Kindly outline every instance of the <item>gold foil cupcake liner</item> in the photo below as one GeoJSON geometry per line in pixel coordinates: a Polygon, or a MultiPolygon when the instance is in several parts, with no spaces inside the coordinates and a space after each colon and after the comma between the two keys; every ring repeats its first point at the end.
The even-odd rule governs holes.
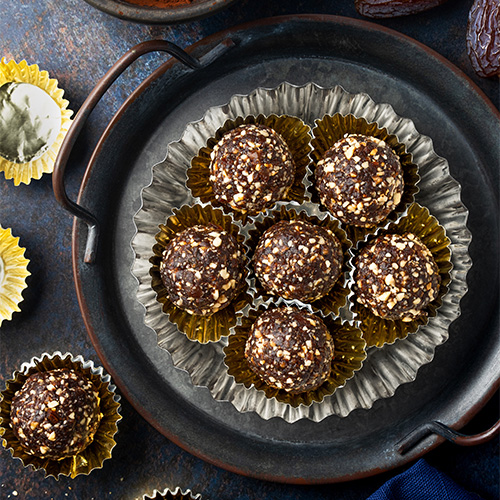
{"type": "MultiPolygon", "coordinates": [[[[353,134],[360,134],[375,137],[386,142],[399,157],[403,173],[404,189],[401,201],[395,209],[389,214],[387,218],[376,226],[368,228],[343,224],[350,241],[357,242],[375,231],[376,227],[385,225],[388,220],[396,220],[414,200],[419,190],[417,186],[420,179],[417,166],[413,162],[412,154],[408,153],[405,145],[399,141],[398,137],[388,132],[386,128],[380,128],[377,123],[369,123],[364,117],[357,117],[351,114],[344,115],[340,113],[332,115],[326,115],[322,118],[317,120],[312,132],[313,138],[311,143],[313,148],[311,155],[315,169],[317,164],[327,150],[331,148],[335,143],[346,135],[353,134]]],[[[314,179],[311,180],[312,201],[320,203],[319,197],[314,185],[314,179]]]]}
{"type": "Polygon", "coordinates": [[[110,376],[100,367],[96,367],[92,361],[85,361],[82,357],[58,351],[52,354],[44,353],[39,357],[34,357],[28,362],[22,365],[20,370],[14,372],[11,379],[6,381],[6,388],[1,392],[0,409],[0,434],[4,448],[10,450],[13,457],[19,459],[25,467],[31,466],[35,470],[43,470],[46,476],[52,476],[58,479],[60,475],[74,478],[81,474],[88,475],[95,469],[102,468],[105,460],[111,457],[112,450],[116,444],[114,435],[118,432],[117,424],[121,418],[120,411],[120,396],[115,393],[116,388],[111,382],[110,376]],[[73,456],[58,460],[52,460],[40,458],[25,452],[11,428],[10,412],[12,401],[17,391],[19,391],[28,377],[34,373],[48,371],[62,368],[72,369],[84,375],[91,380],[99,395],[100,410],[102,415],[98,428],[91,443],[79,453],[73,456]]]}
{"type": "Polygon", "coordinates": [[[261,115],[254,116],[239,117],[233,120],[227,120],[222,127],[217,130],[214,137],[208,138],[206,146],[200,149],[197,156],[192,159],[191,164],[187,172],[187,186],[191,191],[192,195],[205,203],[210,203],[214,206],[223,208],[227,213],[231,213],[237,219],[245,222],[248,218],[248,214],[234,210],[230,207],[219,203],[215,198],[212,186],[209,180],[210,172],[211,153],[214,147],[226,133],[242,125],[253,124],[266,125],[281,135],[289,148],[296,167],[296,173],[294,182],[288,191],[284,200],[302,202],[308,199],[307,189],[309,185],[308,178],[310,174],[309,168],[311,147],[310,127],[297,117],[284,115],[278,116],[274,114],[267,116],[261,115]]]}
{"type": "Polygon", "coordinates": [[[430,317],[434,317],[442,304],[451,280],[450,273],[452,269],[450,244],[450,240],[447,236],[445,228],[439,224],[438,220],[430,214],[428,209],[414,202],[399,220],[388,224],[374,233],[358,244],[356,251],[353,251],[352,268],[349,284],[352,291],[354,286],[354,260],[358,251],[379,236],[386,234],[403,234],[409,232],[417,236],[430,251],[438,267],[441,280],[438,296],[424,310],[426,314],[410,322],[397,321],[380,318],[371,312],[369,308],[357,302],[354,291],[351,297],[351,309],[355,320],[360,321],[361,330],[368,346],[382,347],[386,344],[392,344],[398,339],[404,339],[410,334],[415,332],[423,325],[427,324],[430,317]]]}
{"type": "Polygon", "coordinates": [[[40,155],[36,155],[29,161],[8,159],[0,155],[0,172],[4,172],[5,179],[13,179],[16,186],[22,183],[29,185],[32,179],[39,180],[44,173],[52,173],[55,161],[63,140],[71,124],[72,111],[66,107],[70,104],[63,97],[64,91],[58,87],[58,80],[49,78],[48,71],[40,71],[37,64],[30,65],[24,60],[18,63],[12,60],[8,62],[3,57],[0,63],[0,90],[5,84],[16,83],[32,84],[47,94],[54,102],[60,110],[60,129],[51,144],[47,144],[40,155]]]}
{"type": "MultiPolygon", "coordinates": [[[[248,225],[243,228],[244,235],[248,235],[247,244],[250,250],[249,267],[260,238],[265,231],[275,224],[282,220],[301,220],[330,230],[337,237],[341,244],[344,259],[341,274],[329,293],[317,300],[309,303],[314,311],[321,311],[324,315],[333,314],[338,317],[341,308],[346,305],[349,291],[347,284],[347,277],[349,269],[349,250],[352,245],[339,221],[326,212],[320,210],[319,205],[308,202],[300,204],[291,202],[292,203],[278,203],[274,210],[269,209],[255,217],[252,225],[248,225]]],[[[255,274],[252,272],[248,274],[249,290],[255,306],[262,302],[269,303],[279,297],[270,293],[263,288],[255,274]]],[[[282,298],[286,302],[290,301],[282,298]]]]}
{"type": "Polygon", "coordinates": [[[26,269],[30,261],[24,257],[25,249],[19,246],[19,239],[13,236],[10,228],[4,229],[0,225],[0,327],[4,320],[11,320],[13,312],[20,312],[19,303],[23,300],[22,293],[27,286],[26,279],[31,273],[26,269]]]}
{"type": "Polygon", "coordinates": [[[309,406],[315,402],[319,403],[345,385],[347,381],[353,377],[356,371],[360,370],[366,357],[366,345],[361,332],[353,323],[316,313],[323,321],[331,334],[334,345],[334,357],[330,376],[323,384],[314,390],[298,394],[290,394],[284,390],[271,387],[264,383],[250,368],[244,354],[246,342],[252,326],[260,314],[279,305],[290,305],[309,312],[313,312],[312,308],[297,301],[285,301],[281,299],[272,304],[262,304],[255,308],[250,308],[247,312],[239,321],[232,334],[228,337],[228,344],[224,349],[225,356],[224,361],[229,375],[233,377],[238,384],[242,384],[247,388],[254,387],[260,392],[264,393],[266,397],[296,408],[300,406],[309,406]]]}
{"type": "Polygon", "coordinates": [[[153,247],[153,256],[149,259],[152,266],[150,270],[151,279],[151,285],[156,294],[156,300],[161,303],[163,312],[167,314],[169,320],[177,325],[178,329],[182,332],[191,340],[204,344],[208,342],[217,342],[223,337],[229,335],[230,327],[235,326],[238,316],[244,307],[249,304],[250,299],[245,289],[226,307],[209,316],[191,314],[179,308],[169,300],[160,275],[160,266],[163,253],[170,240],[189,227],[210,223],[216,224],[235,237],[240,244],[245,248],[244,239],[239,226],[227,215],[219,209],[215,209],[207,204],[196,204],[192,206],[185,205],[179,209],[173,209],[173,215],[167,218],[166,223],[159,226],[161,230],[155,235],[156,243],[153,247]]]}
{"type": "Polygon", "coordinates": [[[202,498],[201,494],[194,494],[190,489],[182,490],[179,486],[173,489],[166,488],[160,491],[155,489],[152,494],[146,494],[142,496],[142,500],[201,500],[202,498]]]}

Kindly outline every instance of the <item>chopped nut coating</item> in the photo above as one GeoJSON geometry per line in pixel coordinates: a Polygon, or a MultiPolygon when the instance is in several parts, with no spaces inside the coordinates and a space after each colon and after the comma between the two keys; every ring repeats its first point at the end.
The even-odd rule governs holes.
{"type": "Polygon", "coordinates": [[[320,386],[328,377],[331,371],[331,364],[334,354],[334,346],[330,334],[322,320],[318,317],[308,312],[291,307],[283,307],[266,311],[258,317],[251,330],[245,349],[245,356],[252,370],[269,386],[284,390],[291,394],[295,394],[312,390],[320,386]]]}
{"type": "Polygon", "coordinates": [[[441,280],[438,268],[431,253],[418,237],[411,233],[407,233],[403,235],[391,234],[379,237],[373,243],[362,249],[355,260],[354,287],[358,302],[365,305],[376,315],[385,319],[400,320],[407,322],[412,321],[425,313],[424,308],[437,297],[441,280]]]}
{"type": "Polygon", "coordinates": [[[308,302],[316,300],[328,293],[340,276],[343,260],[342,246],[337,238],[330,230],[304,221],[295,221],[280,221],[264,232],[260,239],[253,258],[255,272],[261,284],[268,292],[279,295],[288,299],[296,299],[308,302]]]}
{"type": "Polygon", "coordinates": [[[160,273],[170,301],[180,308],[191,314],[204,315],[210,315],[228,306],[244,287],[244,276],[245,258],[242,248],[232,235],[214,224],[192,226],[176,236],[165,248],[160,266],[160,273]]]}
{"type": "Polygon", "coordinates": [[[241,126],[228,132],[213,149],[210,166],[210,179],[216,199],[221,203],[229,206],[236,210],[251,213],[257,213],[285,197],[295,178],[295,165],[288,147],[281,136],[271,128],[261,125],[251,125],[241,126]]]}
{"type": "Polygon", "coordinates": [[[333,215],[346,224],[364,227],[369,227],[375,225],[385,219],[391,211],[395,209],[401,201],[404,188],[402,169],[398,157],[385,142],[376,138],[353,134],[345,137],[335,143],[324,155],[317,165],[315,176],[316,187],[319,193],[321,202],[333,215]]]}
{"type": "Polygon", "coordinates": [[[91,381],[81,374],[69,369],[59,369],[32,374],[13,398],[11,409],[11,426],[26,453],[40,457],[55,460],[75,455],[87,447],[92,441],[100,421],[99,397],[91,381]]]}

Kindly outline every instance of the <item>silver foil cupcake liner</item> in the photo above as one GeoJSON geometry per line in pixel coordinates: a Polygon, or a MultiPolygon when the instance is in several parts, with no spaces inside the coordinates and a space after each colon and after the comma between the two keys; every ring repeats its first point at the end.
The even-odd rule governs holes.
{"type": "MultiPolygon", "coordinates": [[[[353,244],[348,238],[339,221],[320,209],[319,205],[309,202],[300,204],[292,202],[280,202],[272,209],[268,209],[252,219],[252,224],[245,225],[242,230],[249,248],[249,270],[247,277],[249,292],[253,299],[253,307],[262,303],[270,303],[279,297],[264,290],[254,272],[251,260],[255,251],[260,236],[272,225],[282,220],[302,220],[331,230],[342,244],[343,262],[341,274],[332,289],[325,296],[309,303],[314,311],[321,311],[323,315],[333,314],[337,316],[342,315],[342,310],[347,304],[347,296],[349,292],[347,285],[347,281],[350,270],[349,250],[353,244]]],[[[286,302],[292,301],[282,298],[286,302]]]]}
{"type": "Polygon", "coordinates": [[[144,494],[141,498],[136,500],[202,500],[202,494],[195,494],[189,489],[184,490],[179,487],[177,487],[174,489],[167,488],[160,490],[155,489],[151,494],[144,494]]]}
{"type": "Polygon", "coordinates": [[[460,198],[460,186],[449,173],[448,162],[434,152],[431,138],[419,134],[411,120],[397,115],[390,104],[376,103],[366,94],[351,94],[341,87],[323,88],[313,83],[297,87],[286,82],[273,89],[259,88],[247,96],[235,95],[224,105],[210,108],[199,121],[188,124],[180,140],[167,145],[165,160],[152,167],[151,184],[142,190],[142,206],[133,218],[137,231],[131,243],[135,253],[132,272],[138,280],[137,299],[145,308],[145,323],[157,334],[159,346],[170,352],[174,366],[189,373],[194,385],[207,387],[216,400],[239,400],[239,408],[244,408],[249,397],[227,374],[223,359],[224,338],[219,342],[202,345],[191,342],[179,333],[175,325],[165,320],[150,284],[149,259],[158,225],[172,209],[195,201],[186,185],[187,173],[191,160],[227,119],[261,113],[297,116],[312,127],[316,119],[338,113],[362,117],[393,134],[403,143],[419,169],[420,181],[416,201],[427,207],[445,228],[450,241],[453,266],[448,294],[444,297],[440,313],[419,330],[418,334],[379,349],[370,349],[362,368],[350,382],[320,403],[294,409],[283,408],[277,413],[264,402],[258,413],[266,420],[276,416],[292,423],[303,418],[318,422],[331,415],[344,417],[357,408],[370,409],[376,400],[392,396],[398,387],[415,379],[420,368],[433,360],[435,348],[447,340],[450,325],[460,314],[460,301],[467,291],[466,276],[472,264],[468,252],[471,236],[466,226],[468,212],[460,198]]]}
{"type": "Polygon", "coordinates": [[[61,476],[69,476],[73,478],[81,474],[88,475],[94,470],[103,467],[103,462],[111,457],[112,451],[116,444],[114,437],[118,431],[117,424],[121,419],[120,410],[120,396],[115,393],[116,387],[112,384],[110,375],[104,373],[103,367],[96,367],[92,361],[85,361],[81,355],[74,356],[70,353],[63,354],[57,351],[52,354],[44,353],[38,357],[34,357],[28,362],[22,364],[20,369],[14,372],[11,379],[7,380],[5,389],[1,392],[0,407],[0,434],[3,438],[2,443],[4,447],[10,451],[13,457],[20,460],[25,467],[29,466],[36,470],[42,469],[46,476],[54,476],[57,480],[61,476]],[[58,460],[43,459],[25,452],[10,426],[10,411],[12,400],[15,394],[22,386],[27,378],[34,373],[52,370],[61,368],[74,369],[82,373],[91,380],[99,395],[100,404],[99,408],[102,416],[92,442],[84,449],[73,456],[58,460]]]}

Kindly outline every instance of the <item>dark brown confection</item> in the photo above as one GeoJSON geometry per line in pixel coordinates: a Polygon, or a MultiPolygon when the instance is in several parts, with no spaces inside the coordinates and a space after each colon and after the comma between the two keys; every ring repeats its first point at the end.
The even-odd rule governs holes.
{"type": "Polygon", "coordinates": [[[272,205],[285,197],[294,180],[295,174],[295,165],[288,147],[280,135],[271,128],[261,125],[242,125],[224,135],[212,151],[210,167],[210,179],[216,199],[221,203],[230,206],[235,210],[252,213],[256,213],[272,205]]]}
{"type": "Polygon", "coordinates": [[[334,354],[334,346],[330,334],[322,320],[318,317],[308,312],[291,307],[284,307],[266,311],[260,315],[252,327],[245,349],[245,356],[252,370],[268,385],[275,388],[284,390],[291,394],[302,393],[319,387],[328,377],[331,371],[331,364],[334,354]]]}
{"type": "Polygon", "coordinates": [[[40,457],[55,460],[75,455],[87,447],[92,441],[101,417],[99,409],[99,397],[91,381],[81,374],[69,369],[58,369],[50,371],[32,374],[13,398],[11,409],[11,426],[26,453],[40,457]]]}
{"type": "Polygon", "coordinates": [[[194,226],[185,230],[168,243],[164,251],[160,269],[161,277],[169,298],[175,305],[191,314],[204,315],[210,315],[228,306],[243,288],[245,261],[241,247],[232,235],[214,224],[194,226]]]}
{"type": "Polygon", "coordinates": [[[418,237],[411,233],[407,233],[403,235],[391,234],[379,237],[370,245],[361,250],[355,261],[355,291],[358,301],[366,306],[376,315],[385,319],[400,320],[407,322],[411,321],[426,313],[422,310],[437,297],[441,280],[439,275],[439,271],[431,253],[418,237]]]}
{"type": "Polygon", "coordinates": [[[385,142],[376,138],[362,135],[350,135],[338,141],[324,155],[317,165],[315,176],[316,187],[319,192],[321,202],[333,215],[346,224],[365,227],[373,226],[385,219],[391,211],[395,209],[401,200],[404,188],[402,169],[398,157],[385,142]]]}
{"type": "Polygon", "coordinates": [[[328,229],[302,221],[280,221],[269,228],[261,237],[254,255],[254,270],[263,287],[271,293],[279,295],[287,299],[296,299],[308,302],[313,301],[327,294],[340,276],[343,260],[342,246],[336,236],[328,229]]]}

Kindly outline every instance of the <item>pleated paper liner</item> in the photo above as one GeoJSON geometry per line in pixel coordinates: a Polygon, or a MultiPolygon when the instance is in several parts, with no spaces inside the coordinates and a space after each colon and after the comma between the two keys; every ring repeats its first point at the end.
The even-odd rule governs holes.
{"type": "MultiPolygon", "coordinates": [[[[32,152],[30,159],[19,157],[15,157],[3,150],[5,148],[0,145],[0,172],[4,172],[5,178],[13,180],[16,186],[22,183],[29,185],[32,179],[39,180],[44,173],[52,173],[55,160],[64,138],[71,124],[72,111],[67,108],[69,102],[63,98],[64,92],[58,85],[58,80],[50,78],[47,71],[40,71],[36,64],[30,65],[24,60],[18,63],[12,60],[8,62],[3,57],[0,63],[0,93],[5,92],[6,86],[11,88],[15,85],[22,84],[38,87],[32,91],[37,93],[32,98],[39,103],[45,92],[49,104],[55,103],[60,113],[60,122],[57,132],[57,117],[54,113],[54,132],[49,134],[48,141],[37,150],[32,152]]],[[[21,141],[33,140],[20,133],[10,138],[23,147],[28,143],[21,141]]],[[[38,142],[29,147],[30,151],[38,142]]]]}
{"type": "Polygon", "coordinates": [[[0,434],[3,438],[2,443],[5,448],[11,451],[12,456],[21,460],[25,467],[30,466],[36,470],[42,469],[46,476],[53,476],[58,480],[60,475],[74,477],[81,474],[88,475],[95,469],[102,468],[105,460],[111,457],[112,450],[116,444],[115,435],[118,429],[117,424],[121,418],[120,412],[119,395],[115,394],[115,387],[111,382],[110,376],[104,373],[102,367],[95,367],[93,361],[84,361],[81,356],[74,356],[69,353],[56,352],[52,354],[44,353],[39,357],[32,358],[29,362],[22,365],[20,370],[13,372],[12,379],[7,380],[5,389],[1,392],[0,411],[0,434]],[[99,406],[101,414],[100,422],[92,442],[84,449],[76,455],[58,460],[45,459],[26,453],[10,426],[11,422],[10,415],[11,405],[16,392],[20,390],[27,378],[34,373],[48,371],[61,368],[72,369],[90,379],[99,394],[99,406]]]}
{"type": "Polygon", "coordinates": [[[193,226],[213,223],[219,226],[236,238],[239,243],[246,249],[243,236],[238,225],[234,223],[231,217],[225,214],[219,209],[215,209],[209,205],[196,204],[192,206],[185,205],[179,209],[173,209],[173,215],[167,218],[166,224],[160,224],[160,231],[155,235],[156,243],[153,248],[153,255],[150,260],[152,266],[150,270],[152,288],[156,293],[156,300],[162,304],[163,312],[167,314],[170,321],[176,324],[179,330],[185,334],[190,340],[202,343],[217,342],[223,337],[229,335],[230,328],[236,325],[238,314],[251,301],[245,286],[239,295],[226,307],[209,316],[190,314],[176,306],[168,299],[166,290],[162,282],[160,274],[160,267],[163,252],[170,241],[183,231],[193,226]]]}
{"type": "Polygon", "coordinates": [[[0,226],[0,327],[4,320],[11,320],[13,312],[20,312],[19,303],[23,300],[22,293],[27,286],[26,279],[31,273],[26,269],[30,261],[24,257],[25,249],[19,246],[19,239],[13,236],[10,228],[4,229],[0,226]]]}
{"type": "Polygon", "coordinates": [[[256,116],[239,117],[233,120],[227,120],[222,127],[218,129],[214,137],[208,138],[206,146],[200,149],[197,156],[193,158],[187,172],[187,186],[191,191],[192,195],[205,203],[210,202],[213,206],[221,207],[233,214],[235,218],[244,222],[248,219],[248,214],[234,210],[230,207],[222,204],[215,199],[212,186],[209,180],[210,172],[211,153],[214,147],[227,132],[245,124],[258,124],[268,126],[282,136],[290,151],[296,167],[296,173],[294,182],[288,191],[285,200],[301,202],[308,199],[307,188],[309,184],[308,177],[310,173],[308,169],[310,162],[310,127],[297,117],[284,115],[278,116],[274,114],[267,116],[260,114],[256,116]]]}
{"type": "MultiPolygon", "coordinates": [[[[241,319],[228,339],[228,344],[224,349],[225,356],[224,361],[229,375],[235,378],[236,383],[243,384],[246,388],[254,387],[268,398],[290,405],[295,408],[301,405],[309,406],[314,402],[321,402],[325,397],[333,394],[338,389],[344,386],[349,379],[353,377],[356,371],[360,370],[366,357],[366,344],[359,329],[353,324],[341,320],[330,315],[326,316],[316,313],[324,322],[332,337],[334,344],[334,356],[331,373],[328,379],[317,389],[298,394],[290,394],[284,390],[273,388],[264,383],[250,368],[244,354],[246,342],[252,326],[256,320],[265,310],[276,307],[274,304],[262,304],[258,307],[250,309],[241,319]]],[[[312,312],[310,307],[295,301],[295,307],[312,312]]],[[[277,301],[276,304],[291,305],[293,301],[277,301]]]]}
{"type": "Polygon", "coordinates": [[[202,496],[199,494],[194,494],[190,489],[184,490],[178,487],[174,489],[167,488],[160,491],[155,489],[153,493],[149,495],[150,494],[143,495],[142,500],[201,500],[202,496]]]}
{"type": "MultiPolygon", "coordinates": [[[[282,220],[292,221],[301,220],[330,230],[340,240],[344,259],[340,276],[328,294],[310,303],[314,311],[320,311],[325,315],[331,314],[338,315],[340,308],[346,305],[349,290],[347,284],[347,276],[349,268],[349,250],[352,244],[348,239],[338,220],[334,219],[329,213],[321,211],[318,205],[308,202],[301,204],[292,202],[288,203],[281,203],[273,210],[268,210],[255,217],[253,225],[242,228],[244,232],[249,234],[247,243],[250,250],[250,263],[260,238],[265,231],[275,224],[282,220]]],[[[277,297],[263,288],[259,280],[252,272],[248,277],[250,294],[257,303],[264,302],[268,303],[277,297]]]]}
{"type": "MultiPolygon", "coordinates": [[[[368,346],[381,347],[386,344],[392,344],[398,339],[405,339],[408,335],[417,331],[419,327],[428,323],[428,318],[436,316],[446,294],[451,280],[450,273],[452,269],[450,243],[445,230],[439,223],[437,219],[430,214],[428,209],[414,202],[399,220],[388,224],[359,244],[354,254],[377,237],[386,234],[397,234],[401,235],[408,232],[412,233],[418,237],[430,251],[438,267],[441,281],[437,298],[429,304],[424,310],[426,314],[410,322],[396,321],[381,318],[372,313],[370,309],[359,303],[353,294],[351,308],[354,315],[354,319],[361,322],[360,327],[368,346]]],[[[349,285],[352,289],[354,283],[354,264],[349,285]]]]}
{"type": "MultiPolygon", "coordinates": [[[[366,119],[356,117],[352,114],[344,115],[337,113],[333,116],[327,115],[316,121],[316,125],[313,129],[313,138],[311,143],[313,148],[311,155],[314,169],[326,151],[347,134],[360,134],[384,140],[399,157],[403,173],[404,189],[401,201],[395,209],[388,215],[387,220],[396,220],[414,200],[416,194],[419,190],[417,186],[420,179],[417,166],[413,162],[412,155],[407,153],[405,145],[399,141],[395,135],[389,134],[386,128],[380,128],[377,123],[369,123],[366,119]]],[[[363,239],[366,235],[374,232],[377,226],[385,225],[385,220],[375,226],[367,228],[344,224],[348,236],[351,241],[356,242],[363,239]]],[[[314,186],[314,177],[311,181],[312,201],[320,203],[319,196],[314,186]]]]}

